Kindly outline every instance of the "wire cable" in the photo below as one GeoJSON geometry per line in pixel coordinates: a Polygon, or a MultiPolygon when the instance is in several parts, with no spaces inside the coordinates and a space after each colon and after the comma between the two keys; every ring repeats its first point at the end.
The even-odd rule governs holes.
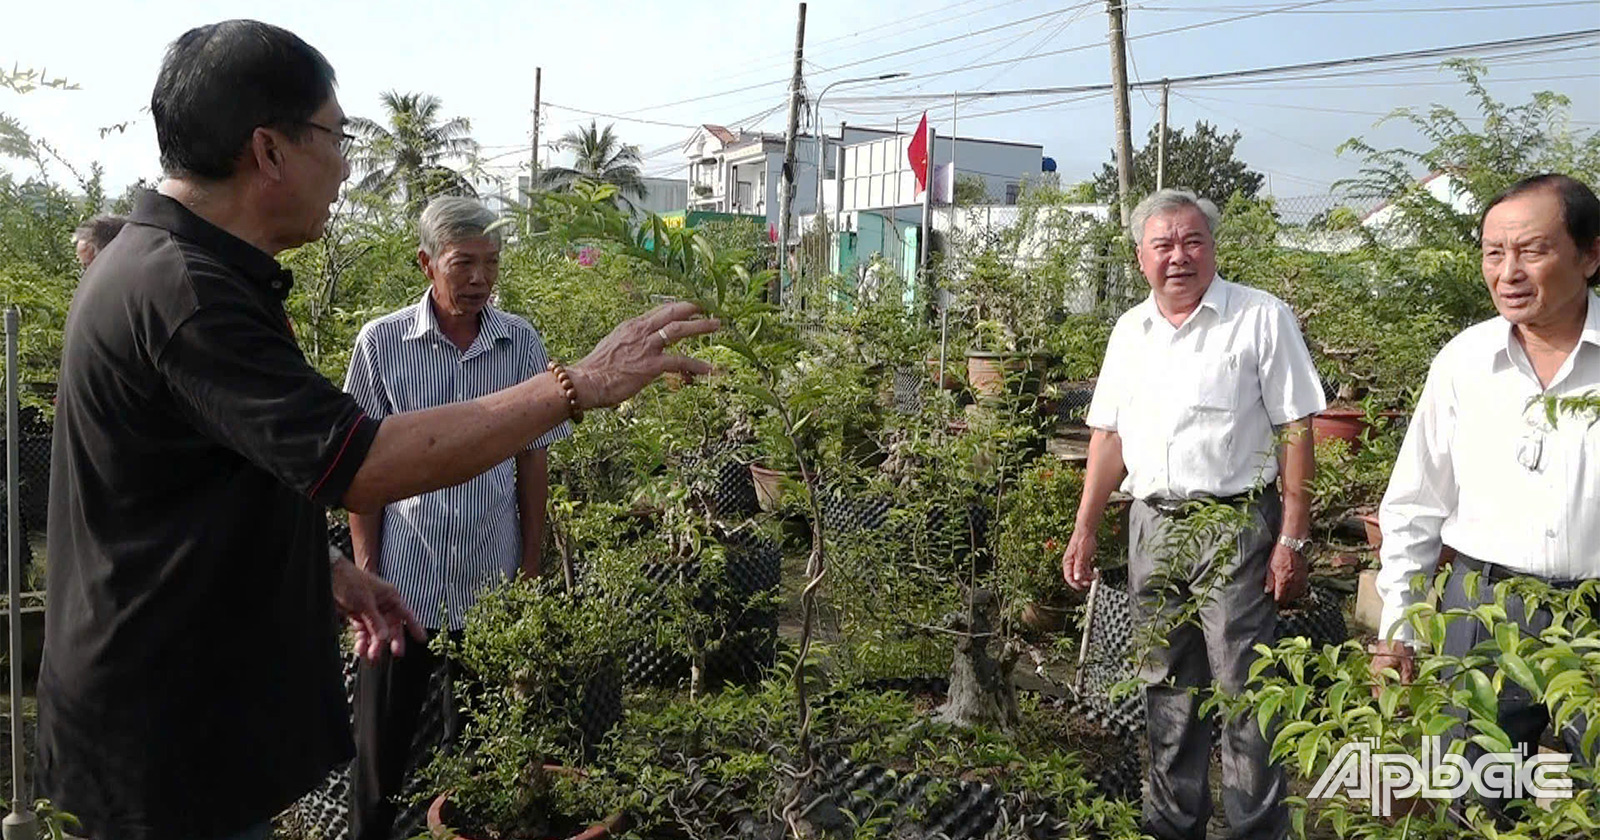
{"type": "MultiPolygon", "coordinates": [[[[1284,12],[1290,14],[1333,14],[1350,15],[1373,14],[1414,14],[1483,11],[1518,10],[1596,5],[1595,0],[1549,0],[1545,2],[1517,3],[1506,3],[1490,5],[1433,6],[1402,8],[1354,9],[1317,9],[1291,10],[1284,12]]],[[[1206,12],[1226,13],[1261,7],[1244,5],[1226,6],[1205,6],[1187,7],[1152,5],[1143,5],[1134,7],[1138,11],[1191,13],[1206,12]]]]}
{"type": "MultiPolygon", "coordinates": [[[[1328,60],[1172,77],[1164,81],[1172,85],[1194,85],[1206,82],[1236,80],[1298,72],[1386,63],[1426,58],[1446,58],[1537,45],[1551,46],[1582,40],[1600,42],[1600,28],[1541,35],[1328,60]]],[[[957,92],[961,97],[970,99],[1018,96],[1048,96],[1111,90],[1110,83],[1087,85],[1043,87],[990,91],[973,91],[957,92]]],[[[855,103],[928,100],[953,96],[951,92],[910,96],[884,95],[850,96],[839,97],[837,101],[844,103],[855,103]]],[[[1161,82],[1142,82],[1143,86],[1155,86],[1161,82]]]]}

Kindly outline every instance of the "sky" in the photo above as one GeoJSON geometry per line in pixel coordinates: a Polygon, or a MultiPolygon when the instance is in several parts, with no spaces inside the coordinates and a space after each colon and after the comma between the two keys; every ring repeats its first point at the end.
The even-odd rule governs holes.
{"type": "MultiPolygon", "coordinates": [[[[543,75],[542,146],[591,119],[615,123],[620,136],[646,153],[645,173],[682,177],[682,144],[698,123],[742,124],[782,133],[799,3],[782,0],[525,0],[202,2],[168,0],[10,3],[0,35],[0,65],[40,69],[78,85],[76,90],[0,91],[0,107],[81,170],[99,161],[111,195],[137,179],[159,177],[155,136],[146,107],[165,45],[190,27],[232,17],[252,17],[288,28],[325,53],[338,72],[338,96],[347,113],[381,119],[382,91],[427,92],[442,99],[444,116],[469,118],[487,173],[509,179],[527,168],[536,66],[543,75]],[[626,118],[590,117],[573,108],[626,118]]],[[[912,74],[899,82],[838,85],[823,99],[823,126],[913,124],[925,106],[938,132],[948,134],[954,93],[958,135],[1040,143],[1067,183],[1092,177],[1110,157],[1115,123],[1109,94],[959,101],[960,92],[1108,83],[1111,75],[1104,0],[917,0],[911,3],[811,0],[806,14],[806,87],[814,95],[832,81],[897,72],[912,74]],[[930,95],[933,103],[847,101],[884,93],[930,95]]],[[[1600,28],[1600,0],[1127,0],[1130,80],[1148,80],[1336,59],[1600,28]]],[[[1334,181],[1356,173],[1360,161],[1335,149],[1354,135],[1384,146],[1419,146],[1415,132],[1399,123],[1377,124],[1392,109],[1442,104],[1471,113],[1463,86],[1435,60],[1365,68],[1340,76],[1244,86],[1173,86],[1169,124],[1188,128],[1201,119],[1243,134],[1238,156],[1268,177],[1268,190],[1279,197],[1326,195],[1334,181]]],[[[1570,96],[1575,130],[1600,129],[1600,36],[1561,51],[1489,60],[1488,90],[1515,104],[1544,89],[1570,96]]],[[[1130,121],[1136,147],[1158,121],[1159,91],[1131,94],[1130,121]]],[[[541,165],[569,157],[545,148],[541,165]]]]}

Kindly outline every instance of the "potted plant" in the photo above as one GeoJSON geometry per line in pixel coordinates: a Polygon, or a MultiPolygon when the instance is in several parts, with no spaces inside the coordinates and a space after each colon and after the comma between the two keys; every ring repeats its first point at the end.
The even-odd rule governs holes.
{"type": "MultiPolygon", "coordinates": [[[[993,587],[1003,595],[1002,601],[1012,618],[1034,632],[1050,633],[1062,630],[1077,595],[1063,580],[1060,560],[1075,528],[1076,506],[1082,491],[1083,474],[1080,469],[1062,464],[1054,456],[1043,456],[1024,468],[1001,503],[1001,511],[992,536],[994,558],[993,587]]],[[[1101,554],[1115,556],[1116,550],[1112,516],[1104,519],[1097,539],[1101,554]]]]}
{"type": "Polygon", "coordinates": [[[548,837],[595,837],[589,826],[617,823],[605,806],[614,796],[603,783],[570,769],[580,766],[622,715],[618,660],[633,631],[630,622],[620,621],[620,600],[592,588],[564,592],[554,580],[514,580],[489,591],[471,607],[460,640],[439,633],[432,644],[475,678],[456,685],[463,721],[461,741],[437,751],[425,771],[434,795],[428,818],[435,837],[542,839],[548,837]],[[447,825],[461,831],[457,835],[442,833],[447,825]]]}

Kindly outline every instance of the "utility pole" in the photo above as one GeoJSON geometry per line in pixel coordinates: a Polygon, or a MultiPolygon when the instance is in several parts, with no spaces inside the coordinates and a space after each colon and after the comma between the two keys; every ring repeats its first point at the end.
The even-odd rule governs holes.
{"type": "Polygon", "coordinates": [[[775,303],[780,302],[791,281],[788,268],[788,245],[791,228],[791,218],[796,178],[795,165],[799,113],[803,92],[803,50],[805,29],[806,3],[802,2],[799,6],[796,41],[784,153],[779,190],[779,235],[777,246],[779,265],[778,285],[769,290],[769,299],[775,303]]]}
{"type": "MultiPolygon", "coordinates": [[[[532,140],[528,188],[528,193],[524,198],[530,212],[533,206],[533,195],[537,187],[538,179],[539,157],[542,74],[542,67],[536,67],[532,130],[532,140]]],[[[526,232],[531,235],[532,212],[525,217],[526,232]]]]}
{"type": "Polygon", "coordinates": [[[1132,154],[1130,130],[1129,97],[1127,80],[1125,36],[1124,31],[1124,0],[1107,0],[1110,30],[1111,63],[1116,129],[1120,220],[1124,229],[1129,225],[1132,154]]]}
{"type": "Polygon", "coordinates": [[[1168,79],[1163,79],[1160,110],[1158,144],[1158,159],[1157,164],[1156,187],[1158,191],[1164,188],[1164,175],[1166,160],[1168,125],[1169,83],[1168,79]]]}

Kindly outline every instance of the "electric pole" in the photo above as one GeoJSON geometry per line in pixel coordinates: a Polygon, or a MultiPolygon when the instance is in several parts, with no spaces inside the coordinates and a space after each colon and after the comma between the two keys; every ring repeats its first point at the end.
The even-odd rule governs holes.
{"type": "Polygon", "coordinates": [[[542,67],[536,67],[531,146],[530,171],[527,193],[524,197],[529,213],[525,218],[526,232],[531,234],[531,224],[534,192],[537,188],[539,163],[540,125],[542,78],[542,67]]]}
{"type": "Polygon", "coordinates": [[[1158,144],[1158,159],[1157,164],[1156,187],[1158,191],[1164,188],[1164,174],[1166,159],[1168,124],[1169,84],[1168,79],[1163,79],[1160,109],[1158,144]]]}
{"type": "Polygon", "coordinates": [[[806,2],[799,5],[793,72],[791,85],[784,154],[779,187],[779,233],[777,245],[779,272],[777,286],[770,290],[769,297],[773,303],[780,302],[785,291],[791,282],[788,267],[788,245],[791,228],[791,217],[796,179],[795,164],[799,114],[803,93],[803,52],[806,12],[806,2]]]}
{"type": "Polygon", "coordinates": [[[1120,220],[1124,229],[1129,225],[1132,154],[1130,131],[1129,99],[1126,64],[1126,50],[1124,28],[1124,0],[1106,0],[1110,19],[1111,64],[1116,128],[1120,220]]]}

